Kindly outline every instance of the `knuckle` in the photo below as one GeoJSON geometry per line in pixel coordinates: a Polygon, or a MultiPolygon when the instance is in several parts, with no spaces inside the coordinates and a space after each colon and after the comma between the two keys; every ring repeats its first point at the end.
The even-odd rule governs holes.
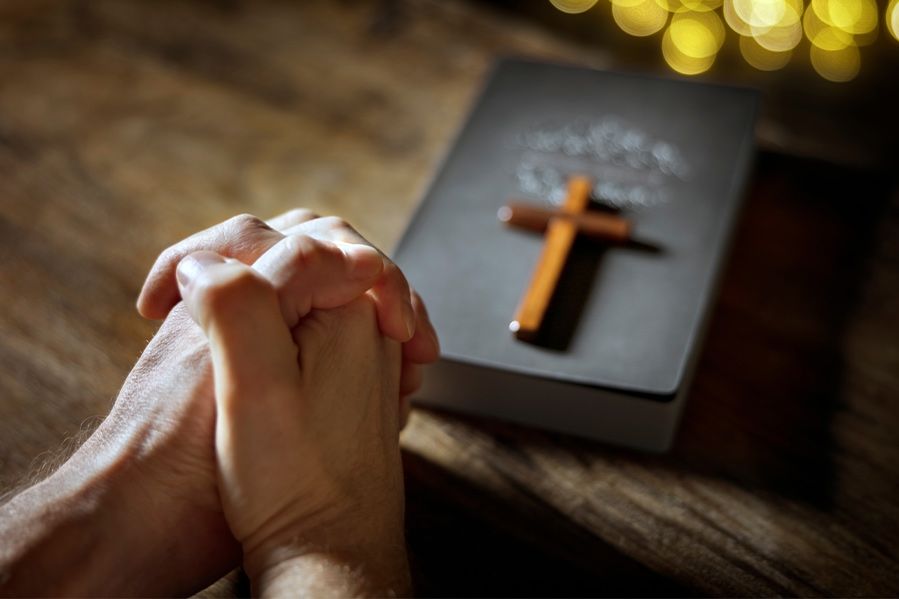
{"type": "Polygon", "coordinates": [[[227,221],[229,226],[238,232],[242,233],[269,229],[268,225],[261,219],[253,215],[246,213],[245,213],[234,216],[227,221]]]}
{"type": "Polygon", "coordinates": [[[299,269],[307,269],[319,266],[322,260],[322,255],[323,247],[314,238],[304,235],[295,235],[285,238],[286,249],[293,265],[299,269]]]}
{"type": "Polygon", "coordinates": [[[229,314],[244,309],[247,303],[256,303],[267,294],[266,285],[249,269],[240,269],[223,278],[214,279],[202,275],[195,283],[200,302],[205,305],[206,309],[213,314],[229,314]]]}
{"type": "Polygon", "coordinates": [[[290,222],[302,222],[319,218],[318,214],[311,210],[303,208],[292,208],[285,215],[285,219],[290,222]]]}
{"type": "Polygon", "coordinates": [[[162,266],[170,264],[177,264],[181,259],[183,252],[179,252],[179,245],[174,245],[168,247],[161,252],[156,261],[155,266],[162,266]]]}
{"type": "Polygon", "coordinates": [[[352,229],[351,225],[344,218],[337,216],[329,216],[322,219],[322,224],[328,228],[341,230],[344,229],[352,229]]]}

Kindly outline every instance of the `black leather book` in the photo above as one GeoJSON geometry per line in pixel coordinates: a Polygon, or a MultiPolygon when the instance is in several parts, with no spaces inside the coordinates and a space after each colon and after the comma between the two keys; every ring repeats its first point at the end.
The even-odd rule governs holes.
{"type": "Polygon", "coordinates": [[[395,259],[425,299],[441,338],[444,358],[429,375],[419,401],[648,449],[664,450],[671,441],[740,205],[753,153],[753,130],[759,96],[752,90],[507,58],[498,63],[395,252],[395,259]],[[610,247],[594,241],[578,240],[559,282],[538,343],[517,340],[507,328],[530,278],[544,239],[539,232],[512,229],[499,222],[496,212],[512,198],[552,209],[564,199],[567,178],[579,174],[592,178],[593,210],[614,213],[633,223],[634,243],[610,247]]]}

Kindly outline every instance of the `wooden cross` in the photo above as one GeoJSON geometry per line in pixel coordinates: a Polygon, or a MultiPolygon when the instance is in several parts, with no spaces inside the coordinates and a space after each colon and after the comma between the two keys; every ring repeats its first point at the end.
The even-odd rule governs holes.
{"type": "Polygon", "coordinates": [[[630,221],[616,215],[588,211],[593,181],[583,176],[574,176],[569,180],[566,198],[561,208],[554,210],[512,201],[498,211],[499,219],[509,225],[540,231],[546,230],[544,244],[529,284],[509,326],[510,331],[520,340],[533,341],[537,336],[571,250],[578,235],[616,244],[627,243],[632,235],[630,221]]]}

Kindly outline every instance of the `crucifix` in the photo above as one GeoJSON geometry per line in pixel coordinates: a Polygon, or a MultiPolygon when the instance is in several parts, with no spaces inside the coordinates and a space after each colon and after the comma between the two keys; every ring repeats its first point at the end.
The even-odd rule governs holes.
{"type": "Polygon", "coordinates": [[[588,211],[593,181],[584,176],[573,176],[569,180],[565,199],[560,209],[550,209],[519,202],[509,202],[498,211],[498,218],[508,225],[539,231],[546,231],[543,246],[529,283],[509,327],[510,331],[520,340],[533,341],[537,336],[558,283],[575,241],[579,235],[612,244],[625,244],[631,240],[631,223],[618,215],[588,211]]]}

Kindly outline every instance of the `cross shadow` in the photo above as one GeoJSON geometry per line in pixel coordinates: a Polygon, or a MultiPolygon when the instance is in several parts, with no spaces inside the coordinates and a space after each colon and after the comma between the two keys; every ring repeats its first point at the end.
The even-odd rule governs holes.
{"type": "Polygon", "coordinates": [[[567,351],[576,332],[580,321],[590,302],[593,287],[606,252],[631,251],[659,254],[664,252],[662,247],[643,239],[635,239],[624,245],[611,247],[607,244],[586,238],[581,237],[576,240],[565,266],[549,305],[541,327],[535,339],[527,342],[552,350],[562,352],[567,351]]]}

